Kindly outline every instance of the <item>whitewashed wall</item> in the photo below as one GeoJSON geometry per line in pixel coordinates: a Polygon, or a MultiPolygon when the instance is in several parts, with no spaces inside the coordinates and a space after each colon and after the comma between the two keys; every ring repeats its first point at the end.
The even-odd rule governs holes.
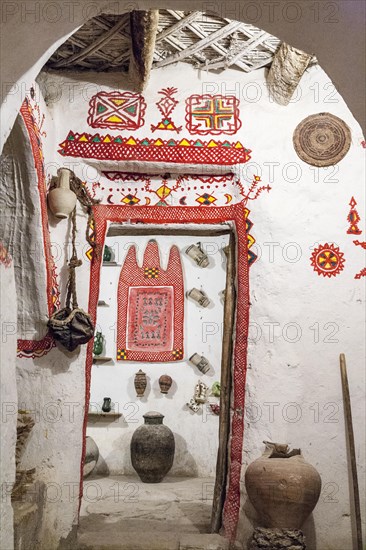
{"type": "MultiPolygon", "coordinates": [[[[313,518],[306,527],[310,548],[341,550],[351,547],[351,529],[348,470],[338,358],[340,352],[345,352],[348,362],[360,482],[364,480],[363,418],[365,413],[362,402],[364,387],[363,369],[365,352],[361,327],[364,321],[364,279],[355,280],[354,275],[365,266],[362,248],[354,246],[352,236],[346,234],[350,198],[354,195],[362,220],[366,218],[364,187],[364,154],[361,131],[341,98],[333,89],[326,74],[318,67],[313,67],[304,76],[298,93],[288,107],[281,107],[270,101],[266,90],[264,69],[248,75],[226,70],[224,77],[197,72],[186,65],[154,72],[145,97],[149,106],[154,104],[162,87],[177,86],[181,102],[173,113],[176,124],[184,123],[184,98],[193,93],[235,93],[240,99],[242,126],[236,138],[253,151],[249,169],[260,172],[263,182],[271,184],[272,190],[248,204],[254,226],[251,231],[257,241],[256,250],[260,257],[250,270],[251,296],[251,325],[248,360],[246,427],[244,437],[244,466],[259,456],[263,448],[262,440],[269,439],[301,447],[306,459],[318,468],[323,480],[323,491],[313,518]],[[292,145],[293,130],[306,115],[328,111],[345,120],[352,130],[352,144],[349,153],[336,167],[317,169],[304,164],[297,156],[292,145]],[[345,268],[336,278],[322,278],[310,266],[310,255],[316,243],[335,242],[346,256],[345,268]]],[[[49,134],[47,145],[56,164],[71,166],[80,177],[86,178],[84,164],[74,159],[62,159],[56,152],[58,144],[64,140],[69,130],[90,131],[86,123],[88,100],[97,90],[125,87],[121,77],[95,75],[62,77],[50,74],[43,83],[49,110],[46,115],[53,130],[49,134]]],[[[42,420],[39,429],[49,441],[40,440],[29,453],[40,462],[52,481],[56,475],[60,484],[77,479],[77,459],[81,446],[81,413],[72,425],[60,422],[51,430],[42,420]]],[[[78,400],[81,406],[84,396],[84,352],[62,360],[56,350],[37,364],[41,385],[33,386],[28,374],[24,387],[43,394],[44,399],[78,400]]],[[[49,533],[57,517],[52,542],[66,534],[75,520],[78,502],[64,499],[48,505],[45,522],[49,533]]],[[[254,518],[243,489],[239,536],[243,541],[250,535],[254,518]]],[[[79,296],[82,307],[88,307],[88,265],[86,259],[79,273],[79,296]]],[[[51,238],[65,253],[65,239],[68,233],[67,222],[51,223],[51,238]]],[[[147,111],[145,128],[136,134],[149,136],[149,124],[157,122],[158,113],[155,108],[153,120],[147,111]]],[[[84,231],[82,216],[77,216],[80,223],[79,238],[82,247],[84,231]]],[[[32,370],[32,363],[23,361],[25,373],[32,370]]],[[[55,164],[48,169],[54,176],[56,169],[55,164]]],[[[62,266],[65,258],[61,254],[58,264],[62,266]]],[[[186,422],[192,418],[184,411],[186,422]]]]}
{"type": "MultiPolygon", "coordinates": [[[[1,332],[0,353],[1,361],[0,365],[1,415],[1,458],[0,481],[1,498],[0,503],[1,522],[0,539],[0,547],[8,550],[12,550],[14,546],[13,517],[13,510],[11,502],[11,494],[15,477],[15,455],[17,414],[18,404],[16,386],[16,362],[15,358],[16,348],[16,334],[17,320],[16,316],[17,302],[13,262],[5,257],[0,260],[0,285],[1,291],[0,295],[1,309],[0,320],[1,332]]],[[[6,254],[5,248],[0,243],[0,254],[6,254]]]]}

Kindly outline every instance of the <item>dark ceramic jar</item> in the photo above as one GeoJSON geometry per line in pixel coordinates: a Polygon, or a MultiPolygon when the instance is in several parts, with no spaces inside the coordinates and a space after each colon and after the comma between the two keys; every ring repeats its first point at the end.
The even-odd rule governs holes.
{"type": "Polygon", "coordinates": [[[132,437],[130,447],[132,464],[141,479],[144,483],[160,483],[172,467],[174,458],[175,448],[175,443],[174,436],[171,430],[163,424],[163,420],[164,416],[158,412],[152,411],[144,414],[145,424],[136,429],[132,437]]]}

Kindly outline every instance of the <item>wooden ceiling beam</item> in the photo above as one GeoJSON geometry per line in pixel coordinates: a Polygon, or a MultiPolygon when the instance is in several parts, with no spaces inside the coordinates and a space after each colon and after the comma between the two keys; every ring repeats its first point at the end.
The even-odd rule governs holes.
{"type": "Polygon", "coordinates": [[[202,13],[198,11],[193,12],[186,16],[180,14],[183,12],[178,12],[171,10],[165,10],[169,13],[178,19],[176,23],[164,29],[164,30],[157,34],[156,41],[157,43],[173,33],[174,33],[180,30],[196,19],[202,13]],[[175,14],[179,15],[177,18],[175,14]]]}
{"type": "Polygon", "coordinates": [[[231,23],[216,31],[210,34],[203,39],[196,43],[186,48],[180,52],[172,55],[154,64],[154,67],[158,68],[175,63],[182,60],[186,57],[194,55],[199,52],[203,49],[208,47],[218,40],[222,39],[236,31],[242,24],[241,22],[233,21],[231,23]]]}
{"type": "MultiPolygon", "coordinates": [[[[184,19],[184,23],[183,27],[185,27],[195,34],[198,38],[203,39],[211,35],[203,30],[199,23],[195,20],[191,21],[187,21],[187,17],[177,22],[183,22],[184,19]]],[[[209,47],[224,57],[228,54],[228,50],[219,44],[213,43],[209,47]]],[[[248,72],[250,69],[248,65],[242,61],[237,61],[236,66],[246,72],[248,72]]],[[[178,11],[172,10],[167,10],[172,16],[178,19],[182,17],[178,11]]],[[[203,17],[203,12],[193,12],[200,15],[203,17]]],[[[174,26],[169,28],[169,32],[174,26]]],[[[205,56],[197,56],[201,58],[205,56]]],[[[157,66],[155,62],[154,68],[157,66]]],[[[168,32],[166,36],[170,35],[168,32]]],[[[198,60],[202,62],[202,59],[198,60]]]]}
{"type": "Polygon", "coordinates": [[[130,13],[131,47],[132,48],[129,69],[129,74],[132,84],[138,92],[145,89],[147,85],[151,71],[157,33],[159,17],[159,10],[153,10],[145,11],[139,10],[135,10],[130,13]]]}
{"type": "Polygon", "coordinates": [[[103,47],[120,29],[125,23],[125,19],[120,19],[110,30],[103,34],[96,40],[87,47],[81,51],[74,54],[66,59],[61,60],[53,64],[52,67],[56,69],[70,65],[79,62],[83,60],[91,54],[103,47]]]}

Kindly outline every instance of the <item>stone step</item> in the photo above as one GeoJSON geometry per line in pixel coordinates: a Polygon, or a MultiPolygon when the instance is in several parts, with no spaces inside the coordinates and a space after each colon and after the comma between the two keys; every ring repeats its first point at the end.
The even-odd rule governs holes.
{"type": "Polygon", "coordinates": [[[163,534],[154,532],[148,533],[142,531],[134,532],[120,533],[113,529],[113,524],[110,524],[108,532],[100,533],[84,533],[78,537],[78,550],[229,550],[229,541],[217,534],[197,534],[165,533],[163,534]]]}

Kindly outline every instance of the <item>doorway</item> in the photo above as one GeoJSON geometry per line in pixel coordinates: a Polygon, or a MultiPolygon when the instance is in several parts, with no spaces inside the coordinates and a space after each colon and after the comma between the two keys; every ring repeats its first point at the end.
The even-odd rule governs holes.
{"type": "Polygon", "coordinates": [[[104,243],[104,260],[101,267],[96,322],[96,331],[102,334],[102,352],[93,355],[89,408],[86,434],[88,442],[92,440],[98,447],[99,456],[91,473],[92,464],[88,455],[85,467],[88,474],[84,481],[84,494],[81,506],[79,536],[81,540],[90,541],[104,532],[103,525],[113,522],[115,532],[133,535],[146,529],[150,532],[186,534],[218,532],[221,525],[222,508],[224,500],[228,459],[229,411],[231,384],[231,364],[235,302],[235,237],[230,223],[203,227],[175,224],[168,227],[140,224],[129,225],[112,223],[107,230],[104,243]],[[156,362],[117,360],[116,355],[118,336],[118,290],[120,273],[131,247],[135,247],[138,266],[143,266],[146,249],[152,240],[157,243],[162,271],[169,270],[168,259],[172,246],[178,248],[182,264],[184,285],[184,355],[180,361],[156,362]],[[165,417],[164,422],[173,430],[175,442],[175,454],[172,468],[162,482],[157,484],[142,483],[131,464],[130,443],[133,432],[143,423],[143,414],[151,410],[160,411],[165,417]],[[190,404],[198,380],[207,386],[205,402],[199,405],[194,413],[190,404]],[[197,243],[208,259],[208,265],[203,269],[186,253],[190,246],[197,243]],[[143,397],[135,397],[134,377],[139,368],[145,372],[147,381],[143,397]],[[206,358],[210,368],[204,375],[189,359],[195,353],[206,358]],[[171,377],[172,384],[167,394],[162,394],[157,381],[163,373],[171,377]],[[188,294],[193,289],[201,290],[208,298],[210,302],[203,307],[188,294]],[[111,399],[111,410],[105,413],[101,407],[107,396],[111,399]]]}

